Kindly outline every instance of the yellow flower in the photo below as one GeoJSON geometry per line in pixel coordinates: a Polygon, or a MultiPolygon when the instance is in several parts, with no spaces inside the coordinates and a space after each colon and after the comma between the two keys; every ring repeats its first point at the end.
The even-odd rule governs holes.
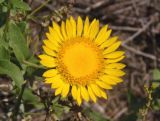
{"type": "Polygon", "coordinates": [[[118,62],[124,58],[124,51],[117,51],[117,50],[121,44],[117,37],[110,37],[111,31],[112,30],[108,30],[108,24],[99,29],[99,21],[95,18],[90,24],[88,17],[86,17],[85,22],[82,21],[81,17],[78,17],[77,21],[74,20],[73,17],[71,17],[65,21],[67,22],[62,22],[60,27],[57,23],[53,22],[53,27],[49,27],[49,31],[50,32],[46,33],[47,38],[44,42],[43,49],[45,53],[39,56],[41,60],[40,59],[40,63],[49,69],[45,72],[44,71],[43,77],[45,77],[45,83],[51,84],[51,88],[55,89],[55,96],[60,94],[64,99],[71,92],[73,99],[77,101],[79,106],[84,98],[85,101],[93,100],[95,102],[97,101],[97,97],[101,97],[107,99],[107,96],[105,90],[112,89],[113,86],[123,81],[121,78],[125,73],[121,70],[126,66],[118,62]]]}

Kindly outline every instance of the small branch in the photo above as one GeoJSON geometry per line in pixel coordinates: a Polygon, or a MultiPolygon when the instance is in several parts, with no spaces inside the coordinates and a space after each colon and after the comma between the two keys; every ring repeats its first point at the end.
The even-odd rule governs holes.
{"type": "Polygon", "coordinates": [[[115,121],[117,120],[124,114],[129,110],[127,109],[129,108],[125,107],[123,109],[116,114],[112,120],[115,121]]]}
{"type": "Polygon", "coordinates": [[[135,54],[143,56],[152,60],[156,60],[160,62],[160,58],[155,58],[157,57],[151,54],[145,53],[141,51],[131,47],[123,43],[122,46],[123,47],[128,50],[135,53],[135,54]]]}
{"type": "Polygon", "coordinates": [[[152,18],[145,26],[134,34],[123,42],[123,44],[125,44],[133,40],[142,33],[154,22],[152,18]]]}
{"type": "Polygon", "coordinates": [[[88,13],[92,10],[99,8],[109,3],[111,1],[109,0],[101,0],[103,1],[99,1],[94,4],[93,4],[89,6],[84,9],[78,8],[74,8],[73,7],[74,11],[87,14],[88,13]]]}
{"type": "Polygon", "coordinates": [[[141,29],[139,28],[132,27],[126,26],[116,26],[110,25],[109,27],[113,30],[127,31],[137,32],[137,31],[141,29]]]}
{"type": "Polygon", "coordinates": [[[30,18],[41,9],[45,6],[46,6],[46,4],[51,0],[48,0],[44,2],[38,7],[30,13],[27,17],[28,18],[30,18]]]}
{"type": "MultiPolygon", "coordinates": [[[[125,2],[121,4],[123,5],[120,4],[120,3],[117,5],[121,6],[121,9],[118,9],[112,13],[115,14],[119,15],[127,11],[131,11],[133,7],[133,5],[132,7],[133,1],[126,1],[126,4],[125,2]],[[130,4],[131,4],[131,5],[130,6],[130,4]],[[127,7],[126,8],[126,6],[127,6],[127,7]]],[[[146,4],[146,1],[141,0],[143,1],[135,0],[134,1],[137,5],[138,6],[146,4]]]]}

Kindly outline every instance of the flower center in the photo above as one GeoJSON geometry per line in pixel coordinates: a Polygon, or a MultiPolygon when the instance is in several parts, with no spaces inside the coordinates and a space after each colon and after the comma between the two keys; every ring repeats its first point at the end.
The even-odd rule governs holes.
{"type": "Polygon", "coordinates": [[[90,40],[86,38],[77,37],[67,41],[63,44],[58,53],[58,69],[65,79],[66,81],[71,83],[72,84],[74,83],[86,85],[89,82],[97,78],[97,77],[99,73],[102,69],[102,65],[103,61],[102,54],[101,50],[90,40]]]}

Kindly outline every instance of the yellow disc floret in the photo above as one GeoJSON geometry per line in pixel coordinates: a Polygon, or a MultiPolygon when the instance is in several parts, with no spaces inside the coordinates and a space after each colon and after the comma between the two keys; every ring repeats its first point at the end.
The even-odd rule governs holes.
{"type": "Polygon", "coordinates": [[[60,50],[59,49],[58,56],[58,68],[66,80],[72,84],[72,83],[76,84],[81,84],[85,85],[89,82],[97,78],[98,74],[102,71],[103,60],[102,55],[102,51],[98,48],[96,44],[95,44],[90,40],[86,38],[80,37],[76,37],[78,38],[74,38],[65,42],[60,50]]]}

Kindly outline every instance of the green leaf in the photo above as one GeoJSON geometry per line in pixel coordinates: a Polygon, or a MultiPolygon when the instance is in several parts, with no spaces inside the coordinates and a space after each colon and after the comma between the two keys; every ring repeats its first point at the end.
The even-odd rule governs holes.
{"type": "Polygon", "coordinates": [[[152,82],[152,89],[154,90],[160,86],[160,84],[157,82],[152,82]]]}
{"type": "Polygon", "coordinates": [[[0,45],[0,58],[3,59],[9,60],[10,56],[8,51],[6,50],[4,46],[0,45]]]}
{"type": "Polygon", "coordinates": [[[7,19],[7,12],[0,12],[0,27],[2,27],[5,23],[7,19]]]}
{"type": "Polygon", "coordinates": [[[5,31],[4,33],[5,29],[5,26],[1,26],[3,27],[0,27],[0,45],[6,47],[4,48],[8,48],[8,44],[5,40],[5,35],[4,37],[5,31]]]}
{"type": "Polygon", "coordinates": [[[23,96],[23,100],[27,101],[33,104],[37,104],[38,100],[38,97],[35,95],[34,95],[30,89],[25,89],[24,92],[23,96]]]}
{"type": "Polygon", "coordinates": [[[4,2],[4,0],[0,0],[0,4],[4,2]]]}
{"type": "Polygon", "coordinates": [[[13,6],[13,8],[21,9],[22,10],[27,11],[31,10],[31,9],[28,4],[20,0],[11,0],[11,2],[13,6]]]}
{"type": "Polygon", "coordinates": [[[3,40],[4,28],[5,27],[0,27],[0,45],[3,40]]]}
{"type": "Polygon", "coordinates": [[[22,21],[17,24],[17,25],[20,29],[22,33],[24,33],[27,27],[27,22],[26,21],[22,21]]]}
{"type": "Polygon", "coordinates": [[[154,69],[153,72],[153,79],[155,80],[159,80],[160,82],[160,70],[158,69],[154,69]]]}
{"type": "Polygon", "coordinates": [[[22,85],[24,81],[23,76],[18,66],[17,66],[11,62],[7,60],[0,59],[0,74],[6,74],[8,76],[14,81],[16,86],[20,88],[21,88],[21,84],[22,85]]]}
{"type": "Polygon", "coordinates": [[[84,112],[91,120],[96,121],[109,121],[109,120],[103,117],[102,114],[101,114],[98,112],[94,111],[89,108],[86,108],[84,111],[84,112]]]}
{"type": "Polygon", "coordinates": [[[27,46],[27,44],[24,37],[22,33],[16,24],[12,23],[10,23],[9,26],[9,44],[10,46],[13,50],[15,55],[19,62],[23,62],[23,60],[27,60],[30,56],[30,54],[29,50],[27,46]]]}
{"type": "Polygon", "coordinates": [[[55,113],[58,118],[60,118],[62,115],[65,109],[64,108],[66,107],[59,104],[57,103],[59,102],[57,102],[53,104],[52,109],[54,113],[55,113]]]}
{"type": "Polygon", "coordinates": [[[70,110],[70,107],[62,105],[63,104],[59,104],[59,101],[60,97],[58,97],[60,96],[56,97],[52,100],[52,104],[51,108],[54,113],[57,117],[58,119],[57,120],[59,120],[59,118],[61,118],[63,113],[66,112],[67,114],[70,110]]]}
{"type": "MultiPolygon", "coordinates": [[[[8,13],[8,9],[10,9],[6,6],[2,6],[2,12],[9,14],[8,13]]],[[[8,17],[8,16],[7,15],[7,17],[8,17]]]]}
{"type": "Polygon", "coordinates": [[[156,98],[158,99],[154,99],[153,106],[152,106],[155,111],[158,111],[160,108],[160,99],[156,98]]]}

